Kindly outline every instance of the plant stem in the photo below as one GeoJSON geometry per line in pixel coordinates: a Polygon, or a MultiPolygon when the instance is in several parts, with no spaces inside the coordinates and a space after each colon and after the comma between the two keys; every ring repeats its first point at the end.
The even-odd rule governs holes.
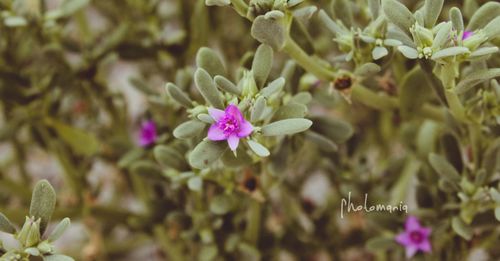
{"type": "MultiPolygon", "coordinates": [[[[352,88],[351,96],[353,100],[363,104],[371,108],[379,110],[395,110],[399,109],[399,102],[397,98],[384,95],[380,95],[369,89],[363,86],[358,84],[352,88]]],[[[418,112],[420,116],[431,119],[437,121],[444,121],[445,117],[444,111],[439,108],[429,104],[424,104],[418,112]]]]}
{"type": "Polygon", "coordinates": [[[431,84],[431,86],[435,92],[439,99],[441,103],[447,107],[448,107],[448,103],[445,94],[445,90],[440,80],[433,74],[432,69],[432,68],[429,62],[420,59],[419,61],[419,65],[424,72],[427,77],[427,78],[431,84]]]}
{"type": "Polygon", "coordinates": [[[335,73],[321,65],[321,63],[310,56],[290,37],[288,36],[284,46],[283,51],[287,53],[291,57],[302,67],[307,71],[313,74],[320,79],[328,81],[332,81],[335,77],[335,73]]]}
{"type": "Polygon", "coordinates": [[[240,16],[245,17],[246,17],[247,12],[248,8],[248,5],[242,0],[231,0],[231,5],[232,3],[233,7],[240,16]]]}
{"type": "Polygon", "coordinates": [[[252,200],[249,208],[248,217],[248,226],[246,227],[245,236],[246,240],[250,243],[254,245],[256,245],[259,237],[260,228],[261,216],[261,203],[255,200],[252,200]]]}

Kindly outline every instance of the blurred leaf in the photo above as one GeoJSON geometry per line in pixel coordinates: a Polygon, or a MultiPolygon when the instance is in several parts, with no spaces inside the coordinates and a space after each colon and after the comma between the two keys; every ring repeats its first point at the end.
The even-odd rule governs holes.
{"type": "Polygon", "coordinates": [[[57,255],[53,255],[45,256],[43,258],[44,261],[74,261],[74,259],[68,256],[56,254],[57,255]]]}
{"type": "Polygon", "coordinates": [[[429,162],[436,172],[444,178],[452,182],[460,182],[461,178],[459,173],[456,170],[446,159],[439,155],[434,153],[430,153],[428,158],[429,162]]]}
{"type": "Polygon", "coordinates": [[[222,195],[218,195],[213,198],[210,203],[210,211],[215,214],[218,215],[223,215],[229,212],[234,206],[232,198],[229,196],[224,194],[222,195]]]}
{"type": "Polygon", "coordinates": [[[99,142],[92,132],[76,128],[70,125],[67,125],[54,119],[50,118],[46,118],[47,125],[53,128],[65,143],[66,143],[71,147],[74,152],[83,156],[91,156],[98,152],[99,148],[99,142]]]}
{"type": "Polygon", "coordinates": [[[189,162],[191,166],[198,169],[202,169],[207,168],[216,161],[218,160],[223,153],[228,147],[226,142],[215,142],[206,140],[199,143],[193,150],[189,156],[189,162]]]}
{"type": "Polygon", "coordinates": [[[8,218],[2,213],[0,213],[0,231],[11,234],[14,234],[16,231],[15,227],[12,224],[8,218]]]}
{"type": "Polygon", "coordinates": [[[468,241],[472,239],[472,229],[468,226],[458,217],[453,217],[452,220],[452,227],[455,232],[460,236],[466,240],[468,240],[468,241]]]}
{"type": "Polygon", "coordinates": [[[203,182],[202,178],[198,176],[194,176],[189,179],[187,185],[188,183],[188,188],[193,191],[200,191],[202,190],[203,182]]]}

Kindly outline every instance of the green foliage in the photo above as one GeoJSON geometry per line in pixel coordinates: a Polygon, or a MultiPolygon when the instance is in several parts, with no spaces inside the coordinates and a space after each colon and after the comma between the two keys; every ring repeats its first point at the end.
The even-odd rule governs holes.
{"type": "Polygon", "coordinates": [[[117,260],[163,258],[167,260],[404,260],[404,247],[394,239],[405,229],[403,221],[411,215],[417,217],[424,227],[430,228],[431,252],[419,251],[414,260],[476,260],[478,252],[487,260],[499,260],[500,181],[500,5],[497,1],[389,0],[124,0],[0,1],[0,210],[0,231],[10,234],[19,242],[16,247],[0,242],[0,260],[74,260],[117,260]],[[370,205],[408,205],[408,211],[369,211],[370,205]],[[362,210],[346,212],[344,200],[348,199],[362,210]],[[31,199],[29,214],[24,216],[31,196],[27,185],[37,181],[31,199]],[[71,224],[67,215],[77,224],[62,237],[71,224]],[[55,190],[46,177],[60,193],[57,209],[55,190]],[[62,219],[57,225],[51,219],[62,219]]]}

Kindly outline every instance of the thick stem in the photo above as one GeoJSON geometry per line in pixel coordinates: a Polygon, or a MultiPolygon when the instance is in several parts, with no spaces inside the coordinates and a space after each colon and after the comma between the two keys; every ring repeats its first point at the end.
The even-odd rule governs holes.
{"type": "Polygon", "coordinates": [[[248,5],[242,0],[231,0],[231,5],[232,3],[233,7],[240,16],[246,17],[247,12],[248,8],[248,5]]]}
{"type": "Polygon", "coordinates": [[[257,244],[258,238],[259,238],[261,218],[261,203],[255,200],[252,200],[249,210],[248,215],[248,225],[246,228],[245,234],[245,238],[248,242],[253,244],[257,244]]]}
{"type": "Polygon", "coordinates": [[[441,103],[447,107],[448,107],[448,104],[445,93],[445,90],[441,82],[433,73],[431,64],[427,61],[421,60],[420,58],[419,63],[419,64],[422,70],[424,71],[427,78],[431,84],[431,86],[435,92],[439,99],[441,103]]]}
{"type": "Polygon", "coordinates": [[[293,38],[288,37],[282,50],[286,53],[291,57],[302,67],[307,71],[313,74],[320,79],[328,81],[332,81],[335,77],[335,73],[321,65],[321,63],[310,56],[292,39],[293,38]]]}
{"type": "MultiPolygon", "coordinates": [[[[399,109],[399,102],[397,98],[384,95],[380,95],[369,89],[361,85],[355,85],[352,89],[351,96],[352,100],[363,104],[371,108],[379,110],[395,110],[399,109]]],[[[421,108],[417,113],[421,116],[433,120],[442,122],[445,118],[444,110],[432,105],[428,104],[424,104],[421,108]]]]}

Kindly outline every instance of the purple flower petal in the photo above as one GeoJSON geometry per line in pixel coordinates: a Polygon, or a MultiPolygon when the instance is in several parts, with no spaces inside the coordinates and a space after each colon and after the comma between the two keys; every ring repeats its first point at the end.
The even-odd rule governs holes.
{"type": "Polygon", "coordinates": [[[405,232],[402,233],[396,236],[395,240],[400,244],[404,246],[406,246],[411,245],[411,241],[407,233],[405,232]]]}
{"type": "Polygon", "coordinates": [[[239,122],[245,121],[244,120],[244,118],[238,107],[232,104],[231,104],[226,108],[225,112],[226,114],[236,118],[238,121],[239,122]]]}
{"type": "Polygon", "coordinates": [[[143,147],[149,146],[155,142],[157,138],[156,124],[152,120],[142,123],[140,132],[139,137],[139,145],[143,147]]]}
{"type": "Polygon", "coordinates": [[[413,257],[416,253],[418,249],[416,248],[418,247],[413,246],[410,246],[406,247],[406,257],[409,258],[413,257]]]}
{"type": "Polygon", "coordinates": [[[420,227],[421,227],[417,218],[413,216],[409,216],[406,221],[405,226],[406,231],[411,231],[420,229],[420,227]]]}
{"type": "Polygon", "coordinates": [[[469,31],[464,31],[463,33],[462,40],[465,40],[473,35],[473,32],[469,31]]]}
{"type": "Polygon", "coordinates": [[[420,244],[419,249],[427,253],[430,252],[431,252],[431,245],[429,241],[427,240],[426,240],[420,244]]]}
{"type": "Polygon", "coordinates": [[[252,133],[253,129],[253,127],[249,121],[244,120],[240,123],[240,127],[239,130],[237,134],[238,137],[243,138],[248,136],[252,133]]]}
{"type": "Polygon", "coordinates": [[[239,137],[235,135],[232,135],[228,137],[227,141],[229,146],[232,151],[235,151],[237,148],[239,144],[239,139],[240,139],[239,137]]]}
{"type": "Polygon", "coordinates": [[[212,124],[209,129],[208,132],[207,136],[209,140],[215,141],[226,140],[227,138],[227,137],[223,131],[223,130],[218,127],[217,124],[212,124]]]}
{"type": "Polygon", "coordinates": [[[421,226],[420,231],[424,236],[424,237],[428,237],[431,233],[431,229],[430,228],[426,228],[422,227],[421,226]]]}
{"type": "Polygon", "coordinates": [[[224,118],[225,113],[224,111],[219,109],[213,108],[208,108],[208,112],[211,117],[216,121],[219,121],[223,116],[224,118]]]}

